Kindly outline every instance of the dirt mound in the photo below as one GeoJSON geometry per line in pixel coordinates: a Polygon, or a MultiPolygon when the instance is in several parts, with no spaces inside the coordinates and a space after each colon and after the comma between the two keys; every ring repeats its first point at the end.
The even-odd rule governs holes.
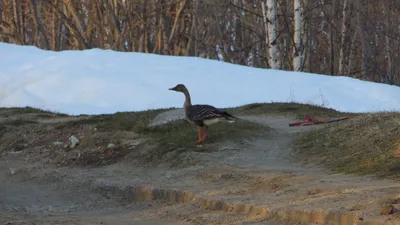
{"type": "Polygon", "coordinates": [[[400,113],[376,113],[358,116],[343,122],[328,125],[320,129],[300,134],[296,139],[294,143],[295,148],[303,157],[309,165],[323,165],[330,169],[337,172],[341,172],[361,174],[372,174],[384,177],[399,177],[400,165],[398,158],[400,155],[400,143],[399,139],[400,133],[400,113]]]}
{"type": "Polygon", "coordinates": [[[293,138],[304,133],[316,133],[315,129],[323,130],[337,126],[343,126],[353,120],[343,121],[337,124],[303,127],[289,127],[288,124],[306,115],[329,117],[342,115],[335,111],[293,104],[256,104],[228,110],[240,118],[235,124],[221,123],[210,128],[208,141],[200,147],[196,145],[196,129],[184,120],[159,124],[159,126],[148,126],[150,122],[166,110],[122,113],[107,115],[72,117],[64,116],[46,118],[30,117],[26,119],[22,116],[12,120],[5,119],[0,122],[1,141],[7,141],[1,150],[0,171],[0,190],[7,195],[0,195],[0,200],[5,207],[0,212],[6,223],[20,221],[57,224],[131,224],[133,217],[141,224],[186,224],[308,224],[312,223],[355,224],[361,221],[366,224],[379,224],[384,221],[396,224],[399,184],[388,180],[330,174],[320,168],[301,168],[299,156],[293,152],[293,138]],[[70,148],[68,138],[72,134],[80,140],[77,146],[70,148]],[[382,214],[382,207],[393,206],[382,214]],[[369,223],[365,221],[379,221],[376,223],[369,223]],[[138,188],[142,190],[138,196],[138,188]]]}
{"type": "Polygon", "coordinates": [[[105,115],[72,117],[64,115],[59,116],[48,112],[36,112],[32,114],[31,110],[6,109],[0,121],[0,142],[4,144],[0,145],[0,152],[3,156],[14,155],[22,155],[28,160],[63,166],[69,165],[90,166],[100,166],[109,165],[125,158],[136,161],[144,166],[157,165],[163,163],[169,164],[173,167],[180,166],[186,166],[196,163],[195,158],[196,152],[208,152],[218,150],[220,142],[237,138],[245,138],[258,132],[263,133],[268,132],[268,127],[245,121],[239,121],[235,124],[221,123],[210,128],[206,143],[200,146],[195,144],[197,136],[196,128],[185,120],[177,120],[167,123],[162,123],[157,126],[147,126],[166,112],[170,117],[176,110],[171,113],[165,110],[152,110],[141,112],[127,112],[105,115]],[[76,146],[71,146],[70,137],[78,138],[79,142],[76,146]]]}
{"type": "Polygon", "coordinates": [[[82,116],[76,117],[64,115],[60,115],[49,112],[36,111],[32,112],[33,109],[20,108],[13,109],[12,108],[0,110],[0,143],[0,153],[4,157],[10,157],[19,155],[23,156],[26,160],[31,161],[62,166],[67,165],[94,166],[106,165],[114,163],[140,145],[145,139],[136,133],[134,129],[142,124],[134,123],[127,125],[124,121],[129,123],[128,117],[133,122],[141,121],[143,117],[136,117],[107,115],[88,117],[90,116],[82,116]],[[75,146],[71,146],[70,136],[76,137],[79,141],[75,146]]]}
{"type": "Polygon", "coordinates": [[[86,116],[70,116],[62,114],[49,112],[33,108],[6,108],[0,110],[0,139],[1,143],[0,152],[4,156],[21,154],[27,159],[61,166],[68,165],[93,166],[102,166],[115,163],[126,158],[148,166],[167,163],[174,167],[179,166],[189,166],[196,163],[197,155],[208,152],[217,151],[221,148],[230,148],[250,137],[262,136],[267,137],[270,130],[269,125],[275,126],[277,124],[264,124],[268,119],[260,119],[247,115],[252,114],[270,114],[283,113],[292,115],[296,117],[314,111],[322,115],[335,113],[335,111],[306,105],[273,103],[271,104],[252,104],[227,110],[242,118],[234,124],[222,123],[213,126],[210,130],[206,143],[200,146],[195,144],[197,134],[194,126],[183,120],[183,109],[172,109],[151,110],[140,112],[122,112],[108,115],[86,116]],[[69,137],[75,136],[79,141],[78,145],[71,149],[69,137]]]}
{"type": "Polygon", "coordinates": [[[18,125],[14,124],[0,125],[1,130],[0,141],[2,143],[0,147],[0,152],[3,156],[12,155],[21,155],[30,160],[59,165],[90,165],[94,166],[110,164],[127,154],[136,147],[134,141],[140,139],[134,132],[124,131],[108,132],[102,131],[98,131],[94,125],[83,125],[68,127],[61,123],[53,124],[25,122],[21,124],[19,121],[18,125]],[[72,135],[78,138],[79,142],[75,147],[71,147],[71,143],[69,139],[72,135]]]}

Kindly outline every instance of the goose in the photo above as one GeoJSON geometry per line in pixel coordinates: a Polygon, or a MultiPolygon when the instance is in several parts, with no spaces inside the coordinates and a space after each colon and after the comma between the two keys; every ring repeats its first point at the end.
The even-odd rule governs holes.
{"type": "Polygon", "coordinates": [[[192,105],[191,100],[190,94],[187,88],[182,84],[178,84],[174,87],[169,89],[169,90],[183,93],[185,97],[184,106],[185,116],[188,121],[197,126],[197,130],[198,138],[197,143],[203,143],[207,134],[209,126],[210,126],[224,120],[232,123],[233,121],[238,118],[225,111],[218,109],[213,106],[205,104],[200,104],[192,105]],[[203,130],[203,136],[201,136],[201,128],[205,129],[203,130]]]}

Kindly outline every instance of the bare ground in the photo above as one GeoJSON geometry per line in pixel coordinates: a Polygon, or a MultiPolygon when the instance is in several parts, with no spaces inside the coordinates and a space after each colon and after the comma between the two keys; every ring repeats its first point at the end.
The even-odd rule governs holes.
{"type": "MultiPolygon", "coordinates": [[[[260,133],[253,136],[215,143],[207,147],[207,143],[193,151],[187,152],[185,158],[191,162],[182,167],[172,167],[165,163],[145,167],[136,154],[131,153],[119,158],[117,163],[96,167],[63,166],[46,163],[45,156],[35,157],[31,154],[8,152],[3,153],[0,162],[0,224],[183,224],[267,224],[271,225],[312,224],[400,224],[399,217],[395,215],[383,216],[379,215],[381,208],[387,203],[399,198],[400,183],[389,180],[378,180],[371,177],[359,177],[331,173],[320,168],[303,168],[292,150],[292,140],[297,133],[320,127],[289,127],[288,123],[294,121],[294,117],[273,115],[248,115],[240,118],[272,128],[268,136],[260,133]]],[[[56,123],[67,118],[63,116],[47,118],[40,118],[40,123],[56,123]]],[[[174,115],[179,119],[179,111],[174,115]]]]}

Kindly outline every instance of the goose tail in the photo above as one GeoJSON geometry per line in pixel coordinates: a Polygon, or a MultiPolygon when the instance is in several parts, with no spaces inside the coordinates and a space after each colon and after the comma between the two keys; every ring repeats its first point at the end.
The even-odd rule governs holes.
{"type": "Polygon", "coordinates": [[[223,117],[231,123],[235,122],[236,119],[240,119],[235,116],[229,113],[224,111],[222,114],[223,117]]]}

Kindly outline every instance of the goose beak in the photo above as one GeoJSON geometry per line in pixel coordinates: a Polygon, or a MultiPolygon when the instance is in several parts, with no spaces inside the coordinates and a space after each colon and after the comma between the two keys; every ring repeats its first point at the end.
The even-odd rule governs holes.
{"type": "Polygon", "coordinates": [[[176,90],[175,87],[174,88],[170,88],[167,90],[175,91],[176,90]]]}

